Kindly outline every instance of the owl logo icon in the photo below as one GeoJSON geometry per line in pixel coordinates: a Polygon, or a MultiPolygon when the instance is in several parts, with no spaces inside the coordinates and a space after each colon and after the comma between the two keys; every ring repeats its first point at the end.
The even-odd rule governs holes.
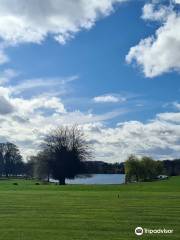
{"type": "Polygon", "coordinates": [[[135,234],[139,236],[143,235],[143,228],[141,227],[136,227],[135,230],[135,234]]]}

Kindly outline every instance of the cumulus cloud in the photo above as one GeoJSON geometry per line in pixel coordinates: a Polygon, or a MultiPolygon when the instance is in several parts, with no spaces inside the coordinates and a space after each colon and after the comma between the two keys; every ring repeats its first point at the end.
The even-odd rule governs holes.
{"type": "Polygon", "coordinates": [[[160,121],[164,121],[173,122],[179,124],[180,124],[180,112],[166,112],[168,113],[158,114],[157,116],[160,121]]]}
{"type": "Polygon", "coordinates": [[[146,20],[157,21],[161,21],[166,20],[167,16],[172,13],[173,13],[173,9],[172,6],[165,6],[161,5],[159,6],[158,4],[157,9],[155,4],[154,4],[149,3],[144,5],[143,10],[142,19],[146,20]]]}
{"type": "Polygon", "coordinates": [[[61,103],[61,99],[54,97],[43,97],[39,96],[41,97],[36,97],[29,99],[18,98],[14,98],[10,99],[11,102],[14,107],[19,114],[22,115],[22,114],[27,116],[30,114],[36,113],[36,110],[40,110],[41,111],[44,109],[51,109],[58,113],[65,113],[66,111],[62,102],[61,103]]]}
{"type": "MultiPolygon", "coordinates": [[[[106,126],[105,122],[127,112],[123,110],[119,110],[100,114],[94,114],[90,112],[82,112],[76,109],[69,111],[63,103],[63,99],[54,93],[55,88],[64,90],[64,83],[74,81],[78,76],[74,76],[64,79],[32,79],[14,84],[9,81],[17,75],[12,69],[8,69],[0,74],[0,141],[10,141],[16,143],[20,148],[24,156],[35,153],[39,146],[45,134],[56,127],[66,124],[80,124],[85,131],[88,141],[93,144],[95,151],[95,159],[110,162],[124,161],[130,153],[141,155],[146,154],[159,159],[179,157],[180,147],[180,114],[175,112],[161,113],[149,122],[145,123],[138,121],[133,121],[123,122],[114,127],[110,127],[106,126]],[[36,95],[27,98],[23,97],[23,94],[37,89],[41,90],[36,95]],[[40,93],[45,87],[48,92],[40,93]],[[49,94],[52,88],[53,88],[53,94],[49,94]],[[7,87],[8,82],[11,86],[7,87]]],[[[92,0],[88,1],[84,0],[48,0],[44,1],[40,0],[0,0],[0,37],[7,45],[0,45],[0,64],[8,61],[8,58],[4,52],[6,46],[24,43],[40,43],[49,35],[62,44],[65,44],[68,39],[73,38],[76,33],[83,29],[90,29],[100,17],[109,15],[113,10],[115,3],[123,2],[123,0],[101,0],[103,1],[92,0]]],[[[154,6],[146,5],[143,16],[144,20],[155,20],[161,21],[163,25],[156,31],[156,35],[143,40],[139,44],[131,49],[127,57],[127,61],[130,62],[134,59],[143,69],[146,76],[152,77],[173,69],[178,70],[180,61],[179,51],[179,15],[174,10],[164,7],[154,8],[154,6]],[[152,63],[155,58],[157,63],[152,63]]],[[[115,103],[127,100],[116,95],[109,94],[95,97],[93,101],[101,103],[115,103]]]]}
{"type": "Polygon", "coordinates": [[[114,3],[120,3],[127,0],[103,0],[99,1],[93,0],[88,1],[84,0],[68,0],[48,0],[44,1],[40,0],[26,0],[28,1],[20,0],[0,0],[0,37],[5,41],[13,44],[25,42],[30,42],[39,43],[43,41],[47,36],[49,34],[53,35],[54,39],[59,42],[63,44],[70,38],[74,37],[74,34],[82,29],[90,29],[94,24],[97,19],[102,16],[107,16],[113,11],[114,3]]]}
{"type": "Polygon", "coordinates": [[[44,136],[47,133],[56,127],[68,124],[79,124],[84,130],[88,142],[92,144],[95,150],[94,155],[94,159],[110,162],[124,161],[128,156],[129,154],[146,155],[150,155],[157,159],[173,158],[178,157],[180,149],[180,113],[176,112],[170,112],[157,114],[157,116],[149,122],[145,123],[138,121],[131,121],[119,123],[114,127],[107,127],[105,122],[127,112],[124,110],[120,110],[98,114],[94,114],[91,112],[82,112],[78,110],[71,111],[67,110],[61,98],[43,94],[26,99],[26,98],[13,95],[12,91],[7,88],[9,87],[0,87],[0,141],[10,141],[16,143],[20,148],[24,156],[33,154],[38,150],[44,136]]]}
{"type": "Polygon", "coordinates": [[[116,127],[112,128],[106,127],[106,125],[100,124],[91,124],[84,126],[89,138],[94,144],[98,160],[104,160],[108,162],[116,162],[123,161],[131,154],[135,154],[139,156],[146,155],[152,156],[156,159],[171,159],[179,157],[180,145],[180,113],[162,113],[157,115],[154,119],[146,123],[143,123],[139,121],[131,121],[119,123],[116,127]]]}
{"type": "MultiPolygon", "coordinates": [[[[79,124],[83,125],[93,123],[102,122],[113,118],[125,113],[125,111],[119,110],[108,112],[101,114],[94,114],[91,112],[83,112],[76,110],[68,111],[64,105],[63,100],[59,96],[55,96],[55,94],[46,94],[46,92],[26,98],[22,95],[14,94],[16,93],[15,89],[22,93],[24,91],[24,87],[19,87],[19,89],[17,84],[17,89],[15,85],[14,88],[5,86],[1,87],[0,88],[0,141],[9,141],[13,142],[19,146],[24,156],[34,153],[39,147],[43,137],[48,132],[55,128],[55,127],[67,124],[79,124]]],[[[58,89],[62,85],[66,84],[74,79],[74,77],[69,77],[62,79],[59,82],[58,89]]],[[[33,80],[28,86],[28,90],[36,85],[33,80]]],[[[48,84],[48,90],[50,91],[53,85],[48,84]]],[[[38,82],[38,86],[41,85],[42,82],[38,82]]]]}
{"type": "Polygon", "coordinates": [[[99,18],[107,16],[112,12],[113,12],[115,4],[119,4],[128,0],[103,0],[99,1],[93,0],[85,1],[87,0],[48,0],[44,1],[40,0],[26,0],[28,1],[20,0],[0,0],[0,61],[0,65],[6,63],[10,60],[5,51],[9,47],[16,46],[22,43],[33,43],[40,44],[49,36],[53,37],[55,41],[61,44],[65,44],[68,40],[73,38],[75,34],[82,30],[87,30],[93,27],[95,23],[99,18]]]}
{"type": "MultiPolygon", "coordinates": [[[[84,112],[77,110],[68,110],[65,106],[62,99],[58,96],[43,93],[26,98],[23,95],[24,88],[16,88],[22,93],[19,95],[14,93],[12,87],[0,86],[0,141],[10,141],[16,143],[20,148],[25,157],[38,151],[40,145],[45,134],[56,127],[68,124],[78,124],[84,129],[88,142],[92,144],[95,150],[94,155],[94,159],[110,162],[124,161],[128,156],[128,155],[133,153],[139,155],[150,155],[157,159],[173,158],[178,157],[180,142],[180,113],[176,112],[169,112],[157,114],[157,116],[146,124],[139,121],[131,121],[119,123],[114,127],[105,126],[107,121],[116,117],[127,113],[127,110],[122,109],[104,113],[102,114],[97,114],[90,112],[84,112]]],[[[72,77],[61,79],[59,84],[63,84],[73,79],[72,77]]],[[[29,85],[28,90],[36,84],[33,80],[29,85]]],[[[50,91],[52,87],[49,83],[48,90],[50,91]]],[[[120,97],[117,95],[111,95],[113,96],[120,97]]]]}
{"type": "Polygon", "coordinates": [[[103,95],[94,97],[93,100],[94,102],[99,103],[115,103],[122,102],[126,101],[126,98],[121,97],[113,95],[107,94],[108,95],[103,95]]]}
{"type": "Polygon", "coordinates": [[[143,18],[147,20],[160,21],[162,25],[159,29],[156,30],[155,35],[149,37],[141,40],[138,45],[131,47],[130,51],[126,57],[126,62],[131,63],[135,61],[141,68],[146,77],[152,78],[171,71],[175,71],[180,72],[180,50],[179,52],[180,46],[180,17],[179,13],[174,10],[172,6],[168,7],[161,5],[157,7],[155,4],[146,4],[143,9],[143,18]]]}

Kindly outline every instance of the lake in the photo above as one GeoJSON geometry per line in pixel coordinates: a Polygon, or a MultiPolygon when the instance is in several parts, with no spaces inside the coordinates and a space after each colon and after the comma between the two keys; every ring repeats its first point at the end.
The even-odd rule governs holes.
{"type": "MultiPolygon", "coordinates": [[[[85,176],[87,177],[79,176],[72,180],[66,179],[66,183],[69,184],[86,184],[84,185],[93,184],[123,184],[125,181],[125,175],[123,174],[94,174],[90,176],[92,177],[85,176]]],[[[56,181],[51,179],[50,181],[53,182],[58,182],[56,181]]]]}

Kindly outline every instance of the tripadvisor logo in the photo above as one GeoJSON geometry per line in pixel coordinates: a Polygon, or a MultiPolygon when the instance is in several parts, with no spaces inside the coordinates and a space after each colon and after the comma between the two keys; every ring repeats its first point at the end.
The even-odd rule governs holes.
{"type": "Polygon", "coordinates": [[[164,229],[166,228],[160,229],[152,229],[144,228],[144,229],[141,227],[136,227],[135,230],[135,234],[139,236],[143,235],[144,234],[172,234],[174,230],[172,229],[164,229]]]}
{"type": "Polygon", "coordinates": [[[143,228],[141,227],[136,227],[135,230],[135,234],[138,235],[138,236],[143,235],[143,228]]]}

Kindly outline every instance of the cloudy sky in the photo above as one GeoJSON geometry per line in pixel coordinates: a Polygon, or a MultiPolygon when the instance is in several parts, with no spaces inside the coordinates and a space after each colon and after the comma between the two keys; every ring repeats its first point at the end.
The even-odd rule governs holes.
{"type": "Polygon", "coordinates": [[[117,162],[124,161],[129,154],[148,155],[158,159],[171,159],[180,157],[180,42],[180,0],[163,1],[153,0],[148,1],[138,0],[49,0],[0,0],[0,142],[9,141],[17,144],[20,148],[24,158],[36,152],[45,134],[57,126],[68,124],[78,124],[84,129],[87,139],[95,149],[94,159],[110,162],[117,162]]]}

